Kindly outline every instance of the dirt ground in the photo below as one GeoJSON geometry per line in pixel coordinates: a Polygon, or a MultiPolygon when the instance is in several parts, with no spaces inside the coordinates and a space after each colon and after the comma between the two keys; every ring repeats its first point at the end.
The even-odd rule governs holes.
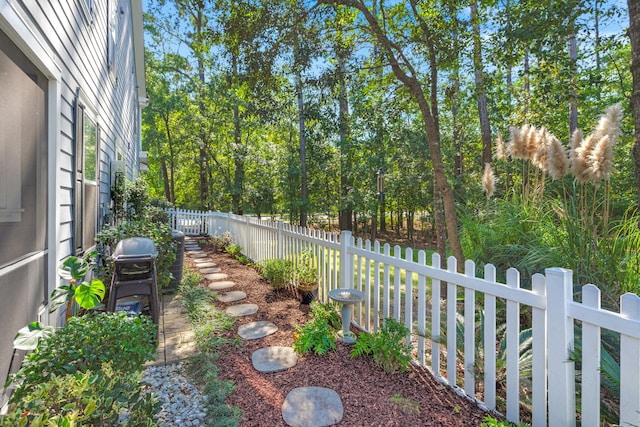
{"type": "MultiPolygon", "coordinates": [[[[294,335],[294,325],[302,325],[307,319],[310,306],[301,304],[297,296],[287,290],[274,292],[269,285],[253,268],[243,265],[227,254],[214,252],[209,248],[205,248],[213,260],[237,285],[232,290],[243,290],[247,295],[247,299],[241,302],[254,303],[260,307],[256,314],[238,319],[233,334],[241,324],[268,319],[278,326],[278,332],[261,339],[245,341],[239,346],[224,349],[218,361],[219,378],[233,381],[236,389],[227,400],[228,404],[239,407],[243,412],[240,426],[285,426],[280,410],[288,392],[297,387],[308,386],[328,387],[336,391],[344,404],[344,416],[340,426],[479,426],[487,414],[473,402],[456,394],[453,390],[437,381],[427,370],[414,366],[404,373],[389,375],[376,366],[370,357],[350,358],[351,347],[338,342],[336,351],[323,356],[313,355],[299,356],[298,365],[285,371],[267,374],[260,373],[252,367],[251,356],[255,350],[269,346],[292,346],[294,335]]],[[[216,302],[217,306],[224,311],[229,304],[216,302]]]]}

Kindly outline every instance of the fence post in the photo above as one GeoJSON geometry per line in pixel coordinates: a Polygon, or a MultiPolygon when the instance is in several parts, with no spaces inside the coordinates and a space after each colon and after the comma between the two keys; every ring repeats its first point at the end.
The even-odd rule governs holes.
{"type": "Polygon", "coordinates": [[[283,220],[279,220],[278,222],[277,233],[277,258],[280,259],[284,259],[284,224],[283,220]]]}
{"type": "Polygon", "coordinates": [[[353,257],[350,257],[348,253],[348,247],[351,246],[352,235],[351,231],[343,230],[340,236],[340,276],[339,285],[343,288],[353,288],[353,282],[352,277],[354,276],[349,272],[353,271],[353,257]]]}
{"type": "MultiPolygon", "coordinates": [[[[640,419],[639,411],[640,405],[640,397],[639,382],[640,372],[638,360],[638,355],[640,351],[640,341],[625,334],[621,334],[620,339],[620,370],[621,374],[620,383],[620,425],[639,425],[640,419]]],[[[620,297],[620,313],[626,318],[634,320],[640,320],[640,299],[636,294],[626,293],[620,297]]]]}
{"type": "Polygon", "coordinates": [[[575,385],[574,362],[569,361],[569,353],[573,348],[573,321],[568,315],[568,304],[572,301],[573,283],[571,270],[559,268],[547,268],[545,272],[547,283],[547,357],[548,363],[547,372],[548,384],[549,424],[555,426],[576,426],[575,385]]]}

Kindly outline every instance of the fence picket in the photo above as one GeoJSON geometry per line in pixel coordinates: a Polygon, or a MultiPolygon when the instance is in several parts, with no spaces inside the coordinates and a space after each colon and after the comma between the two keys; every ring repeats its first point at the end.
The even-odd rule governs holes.
{"type": "MultiPolygon", "coordinates": [[[[638,358],[640,351],[640,340],[625,334],[621,334],[620,341],[620,370],[621,374],[620,381],[620,425],[631,425],[636,426],[640,425],[640,364],[638,358]]],[[[640,298],[637,294],[627,293],[621,296],[620,303],[620,312],[624,317],[634,320],[640,320],[640,298]]]]}
{"type": "MultiPolygon", "coordinates": [[[[474,289],[465,289],[464,294],[464,389],[466,394],[470,396],[475,396],[475,352],[476,348],[475,341],[475,310],[476,308],[475,293],[474,289]]],[[[475,262],[466,259],[464,267],[465,275],[469,277],[475,277],[475,262]]]]}
{"type": "MultiPolygon", "coordinates": [[[[417,343],[418,359],[420,366],[425,366],[425,339],[427,331],[426,330],[426,277],[423,275],[418,275],[418,292],[417,299],[418,297],[417,324],[417,335],[418,333],[417,343]]],[[[424,250],[420,250],[418,254],[418,263],[421,265],[426,265],[426,254],[424,250]]]]}
{"type": "MultiPolygon", "coordinates": [[[[441,325],[441,284],[440,280],[434,278],[431,283],[432,293],[432,359],[431,363],[433,372],[439,377],[441,376],[440,369],[440,359],[441,325]]],[[[434,269],[441,269],[441,259],[439,253],[434,253],[432,256],[432,260],[431,264],[434,269]]]]}
{"type": "MultiPolygon", "coordinates": [[[[601,336],[600,328],[587,322],[583,322],[582,327],[582,415],[582,426],[587,427],[591,426],[598,427],[600,418],[600,342],[601,336]]],[[[601,302],[600,292],[598,288],[592,285],[587,285],[582,287],[582,303],[586,306],[600,310],[601,302]]]]}
{"type": "MultiPolygon", "coordinates": [[[[506,306],[507,317],[506,320],[506,363],[507,411],[506,415],[508,420],[513,423],[519,423],[519,396],[520,392],[519,385],[519,353],[520,339],[519,335],[520,331],[520,315],[519,304],[514,301],[507,301],[506,306]]],[[[514,288],[520,288],[520,276],[518,271],[511,267],[507,272],[507,286],[514,288]]]]}
{"type": "MultiPolygon", "coordinates": [[[[394,275],[393,298],[393,317],[396,321],[400,321],[401,291],[401,278],[402,270],[398,265],[394,269],[394,275]]],[[[401,247],[397,245],[394,248],[394,256],[397,260],[401,260],[401,247]]]]}
{"type": "MultiPolygon", "coordinates": [[[[384,285],[383,296],[383,318],[387,318],[390,317],[390,300],[391,302],[390,293],[390,264],[385,264],[383,269],[384,273],[384,277],[383,281],[384,285]]],[[[384,256],[390,256],[390,244],[385,242],[384,247],[384,256]]]]}
{"type": "MultiPolygon", "coordinates": [[[[483,344],[484,352],[484,401],[486,406],[491,410],[496,410],[496,353],[496,296],[485,293],[484,300],[484,340],[483,344]]],[[[484,270],[484,279],[492,282],[496,282],[496,268],[491,264],[486,264],[484,270]]]]}
{"type": "MultiPolygon", "coordinates": [[[[452,387],[458,386],[456,377],[457,373],[457,291],[456,283],[451,282],[447,282],[447,297],[446,301],[447,309],[447,325],[446,329],[447,345],[447,380],[452,387]]],[[[448,258],[447,266],[447,270],[453,273],[457,273],[457,259],[452,256],[448,258]]]]}
{"type": "MultiPolygon", "coordinates": [[[[410,347],[412,338],[413,328],[413,272],[408,270],[405,273],[405,310],[404,315],[405,319],[405,325],[409,331],[406,341],[406,345],[410,347]]],[[[407,248],[405,254],[405,259],[409,260],[413,260],[413,251],[411,248],[407,248]]],[[[398,300],[400,297],[398,294],[398,300]]]]}

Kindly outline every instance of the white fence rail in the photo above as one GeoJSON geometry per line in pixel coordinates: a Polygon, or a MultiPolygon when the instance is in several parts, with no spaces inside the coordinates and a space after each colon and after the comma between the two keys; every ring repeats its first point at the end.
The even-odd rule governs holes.
{"type": "Polygon", "coordinates": [[[620,314],[600,308],[600,290],[591,284],[582,288],[582,302],[573,301],[573,279],[571,270],[552,268],[532,277],[528,290],[524,288],[516,269],[506,271],[506,283],[497,283],[495,266],[486,265],[482,278],[476,276],[476,265],[471,261],[464,262],[464,273],[458,273],[455,257],[447,259],[447,269],[442,269],[439,256],[434,253],[429,266],[425,251],[418,251],[416,263],[412,249],[406,249],[403,257],[401,248],[353,238],[350,232],[344,230],[340,235],[296,227],[282,222],[266,221],[224,213],[175,211],[172,215],[172,226],[189,234],[221,234],[228,231],[247,257],[255,261],[283,257],[296,263],[302,251],[310,251],[318,270],[319,282],[318,299],[326,302],[329,290],[340,287],[355,288],[365,293],[367,299],[354,310],[354,324],[365,331],[377,331],[383,319],[391,317],[404,323],[411,332],[406,341],[414,347],[415,362],[431,370],[434,375],[460,392],[479,401],[490,410],[498,409],[498,399],[504,399],[507,420],[519,423],[523,406],[527,405],[533,426],[575,426],[579,417],[581,426],[599,426],[601,416],[601,333],[605,330],[620,334],[619,357],[620,364],[619,389],[619,425],[640,426],[640,298],[634,294],[622,295],[620,314]],[[575,342],[581,342],[580,367],[576,369],[574,359],[575,342]],[[576,386],[580,386],[580,405],[576,404],[576,386]],[[503,390],[498,394],[495,384],[500,384],[503,390]],[[503,324],[496,323],[498,318],[505,319],[503,324]]]}

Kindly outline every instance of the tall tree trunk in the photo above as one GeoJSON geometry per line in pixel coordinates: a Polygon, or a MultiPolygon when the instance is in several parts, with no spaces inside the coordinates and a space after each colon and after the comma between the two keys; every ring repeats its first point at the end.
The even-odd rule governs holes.
{"type": "Polygon", "coordinates": [[[306,142],[303,91],[301,75],[299,70],[296,70],[295,81],[297,96],[299,120],[299,144],[300,166],[300,178],[301,190],[300,195],[301,199],[300,214],[300,227],[307,227],[308,192],[307,181],[306,142]]]}
{"type": "Polygon", "coordinates": [[[233,151],[234,163],[234,172],[232,190],[232,208],[233,212],[239,215],[243,215],[243,194],[245,175],[245,164],[246,150],[242,141],[242,133],[239,107],[236,103],[233,107],[234,139],[234,147],[233,151]]]}
{"type": "Polygon", "coordinates": [[[339,219],[339,224],[340,230],[352,230],[352,204],[350,194],[352,186],[350,177],[352,173],[352,158],[350,137],[348,104],[345,80],[345,65],[342,51],[339,47],[337,48],[338,76],[340,89],[339,94],[339,122],[340,144],[340,179],[342,200],[340,204],[339,219]]]}
{"type": "Polygon", "coordinates": [[[484,84],[484,76],[480,27],[480,19],[477,6],[477,0],[473,0],[470,5],[473,28],[473,56],[475,80],[475,85],[477,98],[478,112],[481,130],[482,150],[482,165],[491,162],[492,152],[492,142],[490,122],[489,120],[486,94],[484,84]]]}
{"type": "Polygon", "coordinates": [[[569,36],[569,44],[568,48],[569,52],[570,70],[570,103],[569,126],[569,135],[572,135],[574,131],[578,128],[578,123],[577,88],[576,88],[578,79],[576,61],[577,63],[577,42],[575,32],[569,36]]]}
{"type": "Polygon", "coordinates": [[[524,80],[524,89],[525,95],[524,104],[524,113],[525,121],[529,121],[530,97],[530,70],[529,57],[529,53],[528,48],[525,53],[524,60],[523,68],[524,80]]]}
{"type": "Polygon", "coordinates": [[[461,179],[464,169],[464,161],[462,149],[463,145],[462,138],[458,121],[459,105],[459,72],[458,67],[456,67],[451,76],[452,82],[452,86],[447,89],[446,94],[451,103],[453,141],[454,147],[454,172],[456,185],[460,185],[462,181],[461,179]]]}
{"type": "Polygon", "coordinates": [[[640,211],[640,3],[636,0],[628,0],[629,22],[629,35],[631,43],[632,56],[631,67],[633,82],[633,87],[631,99],[633,114],[635,133],[633,149],[633,153],[635,168],[636,187],[638,195],[638,208],[640,211]]]}
{"type": "MultiPolygon", "coordinates": [[[[444,230],[444,221],[441,219],[444,215],[444,207],[442,199],[442,196],[439,192],[437,187],[434,183],[434,214],[436,233],[436,249],[439,254],[446,254],[446,241],[444,237],[446,236],[446,230],[444,230]],[[440,230],[437,228],[440,227],[440,230]]],[[[446,256],[444,257],[441,256],[442,266],[443,268],[446,264],[446,256]]]]}
{"type": "MultiPolygon", "coordinates": [[[[205,209],[209,208],[207,171],[208,167],[207,156],[207,151],[208,139],[205,130],[200,128],[199,140],[200,138],[199,157],[199,180],[200,202],[205,209]]],[[[194,36],[198,50],[202,45],[203,31],[204,5],[201,1],[195,15],[195,31],[194,36]]],[[[201,86],[201,90],[205,87],[205,68],[201,53],[197,53],[197,62],[198,76],[201,86]]],[[[199,111],[203,119],[206,112],[206,107],[201,94],[198,94],[198,103],[199,111]]]]}
{"type": "Polygon", "coordinates": [[[165,183],[165,194],[167,199],[170,203],[175,204],[175,161],[176,161],[171,129],[169,122],[169,114],[163,115],[163,119],[167,141],[169,148],[170,170],[170,175],[167,167],[165,158],[163,156],[162,162],[163,176],[165,183]]]}
{"type": "Polygon", "coordinates": [[[170,203],[174,203],[171,198],[171,194],[170,190],[169,181],[168,170],[166,161],[164,157],[162,157],[161,160],[161,166],[164,185],[164,191],[165,197],[170,203]]]}

